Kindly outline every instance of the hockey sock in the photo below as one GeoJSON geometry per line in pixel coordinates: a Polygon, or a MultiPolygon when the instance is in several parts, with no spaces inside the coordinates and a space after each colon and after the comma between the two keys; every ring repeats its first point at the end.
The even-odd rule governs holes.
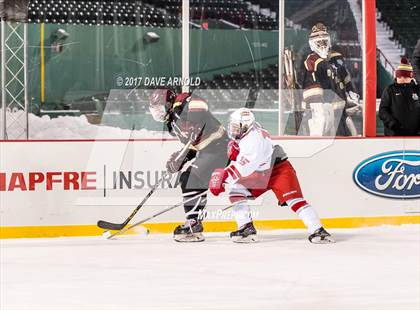
{"type": "Polygon", "coordinates": [[[315,232],[315,230],[319,229],[322,225],[319,218],[317,213],[314,208],[310,205],[305,205],[307,206],[303,207],[296,211],[297,214],[304,223],[308,230],[311,234],[315,232]]]}
{"type": "MultiPolygon", "coordinates": [[[[206,204],[207,200],[207,196],[208,195],[204,194],[192,200],[187,203],[184,204],[184,209],[186,216],[187,219],[197,219],[200,213],[204,208],[206,204]]],[[[183,194],[183,200],[187,200],[203,191],[204,193],[204,190],[197,190],[195,191],[188,191],[184,193],[183,194]]]]}
{"type": "Polygon", "coordinates": [[[233,207],[234,216],[238,226],[238,229],[244,225],[252,221],[249,205],[245,202],[243,201],[235,204],[233,207]]]}

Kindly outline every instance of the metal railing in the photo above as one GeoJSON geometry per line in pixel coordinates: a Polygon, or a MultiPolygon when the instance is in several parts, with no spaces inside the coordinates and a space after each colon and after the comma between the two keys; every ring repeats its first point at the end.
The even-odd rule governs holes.
{"type": "Polygon", "coordinates": [[[377,49],[377,59],[383,64],[385,69],[391,73],[392,73],[392,77],[394,77],[395,69],[395,68],[392,63],[388,60],[384,53],[378,48],[377,49]]]}

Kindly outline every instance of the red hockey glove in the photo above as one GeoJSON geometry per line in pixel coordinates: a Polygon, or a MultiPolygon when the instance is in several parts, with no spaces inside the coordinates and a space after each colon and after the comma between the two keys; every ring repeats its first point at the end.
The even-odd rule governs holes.
{"type": "Polygon", "coordinates": [[[211,176],[209,183],[209,189],[212,194],[216,196],[225,191],[223,184],[226,179],[228,176],[227,172],[222,168],[219,168],[214,170],[211,176]]]}
{"type": "Polygon", "coordinates": [[[238,143],[234,140],[230,140],[228,144],[228,149],[227,153],[229,160],[236,161],[238,155],[240,151],[240,149],[238,143]]]}

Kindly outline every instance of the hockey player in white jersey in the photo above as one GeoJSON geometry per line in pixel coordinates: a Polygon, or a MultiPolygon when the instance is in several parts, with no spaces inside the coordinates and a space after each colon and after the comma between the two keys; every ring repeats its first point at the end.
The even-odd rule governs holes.
{"type": "Polygon", "coordinates": [[[234,242],[251,242],[256,241],[256,230],[251,219],[248,198],[255,198],[270,190],[274,192],[280,205],[289,207],[302,219],[310,234],[308,240],[313,243],[329,243],[334,241],[330,235],[323,227],[315,210],[304,198],[294,168],[288,160],[286,154],[281,147],[272,143],[269,133],[256,122],[252,111],[246,108],[240,108],[231,114],[228,129],[228,133],[231,140],[228,146],[228,155],[231,163],[226,167],[215,169],[209,183],[209,189],[216,196],[225,191],[225,184],[228,184],[230,201],[233,205],[234,215],[239,229],[231,233],[231,237],[234,242]]]}

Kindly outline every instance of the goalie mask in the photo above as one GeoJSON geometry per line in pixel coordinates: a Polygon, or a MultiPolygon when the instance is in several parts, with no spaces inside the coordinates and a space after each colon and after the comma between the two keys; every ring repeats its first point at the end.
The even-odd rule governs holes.
{"type": "Polygon", "coordinates": [[[327,58],[331,47],[331,39],[329,34],[325,25],[321,23],[317,23],[316,25],[312,27],[312,29],[311,33],[309,37],[309,43],[311,50],[317,54],[322,58],[327,58]]]}
{"type": "Polygon", "coordinates": [[[232,139],[240,139],[250,131],[253,127],[255,123],[255,119],[254,115],[250,109],[246,108],[240,108],[231,114],[229,119],[228,130],[228,136],[232,139]]]}
{"type": "Polygon", "coordinates": [[[164,122],[167,114],[169,110],[172,106],[176,97],[175,92],[169,89],[157,89],[149,96],[149,110],[154,120],[160,122],[164,122]]]}

